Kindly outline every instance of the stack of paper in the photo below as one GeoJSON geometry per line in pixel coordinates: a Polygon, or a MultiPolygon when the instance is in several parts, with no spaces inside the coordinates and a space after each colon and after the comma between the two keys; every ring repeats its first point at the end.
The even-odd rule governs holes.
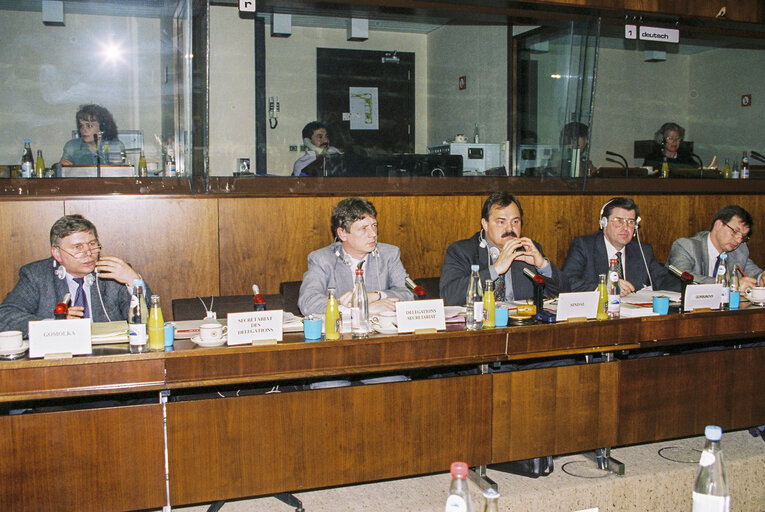
{"type": "Polygon", "coordinates": [[[121,343],[127,343],[129,340],[128,323],[124,321],[100,322],[94,322],[91,326],[91,343],[95,345],[121,343]]]}

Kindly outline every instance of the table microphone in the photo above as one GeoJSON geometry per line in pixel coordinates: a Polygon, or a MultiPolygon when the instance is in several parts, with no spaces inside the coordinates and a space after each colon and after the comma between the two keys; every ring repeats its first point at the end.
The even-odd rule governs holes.
{"type": "Polygon", "coordinates": [[[523,273],[527,276],[536,284],[544,284],[548,281],[545,277],[540,274],[535,272],[528,268],[524,268],[523,273]]]}
{"type": "Polygon", "coordinates": [[[695,279],[693,275],[687,272],[682,271],[673,265],[668,265],[667,267],[670,272],[682,280],[687,283],[693,283],[695,279]]]}
{"type": "Polygon", "coordinates": [[[607,150],[605,153],[610,156],[614,156],[619,158],[622,160],[624,168],[628,168],[629,166],[627,160],[624,156],[615,152],[609,151],[607,150]]]}
{"type": "Polygon", "coordinates": [[[427,294],[427,292],[422,286],[418,285],[408,276],[405,279],[406,286],[417,296],[422,296],[427,294]]]}

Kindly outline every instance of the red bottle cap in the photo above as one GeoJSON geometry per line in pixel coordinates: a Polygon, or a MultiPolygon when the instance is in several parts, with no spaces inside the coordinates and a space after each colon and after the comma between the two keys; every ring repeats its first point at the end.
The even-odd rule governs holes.
{"type": "Polygon", "coordinates": [[[467,478],[468,472],[468,467],[466,463],[462,462],[453,462],[450,468],[450,472],[453,478],[462,479],[467,478]]]}

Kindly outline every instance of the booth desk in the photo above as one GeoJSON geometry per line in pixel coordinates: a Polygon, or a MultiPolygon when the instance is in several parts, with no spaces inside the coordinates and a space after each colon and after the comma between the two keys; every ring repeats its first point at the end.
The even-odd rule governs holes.
{"type": "Polygon", "coordinates": [[[765,423],[765,403],[759,395],[765,372],[765,347],[740,348],[501,373],[477,374],[364,386],[243,396],[228,392],[240,385],[285,383],[384,372],[399,372],[506,361],[685,344],[702,346],[734,340],[746,343],[765,335],[765,309],[747,310],[475,331],[353,339],[305,344],[300,336],[290,335],[277,346],[194,349],[180,341],[175,352],[84,357],[61,361],[19,361],[0,364],[0,399],[9,406],[46,399],[84,401],[90,398],[123,398],[135,392],[170,393],[171,402],[0,416],[0,477],[4,483],[0,496],[2,509],[108,510],[158,508],[166,504],[164,461],[165,438],[169,460],[169,501],[177,505],[445,471],[457,459],[476,465],[694,435],[713,422],[727,430],[765,423]],[[226,389],[228,398],[204,398],[172,402],[172,397],[226,389]],[[162,414],[167,418],[166,439],[162,414]]]}

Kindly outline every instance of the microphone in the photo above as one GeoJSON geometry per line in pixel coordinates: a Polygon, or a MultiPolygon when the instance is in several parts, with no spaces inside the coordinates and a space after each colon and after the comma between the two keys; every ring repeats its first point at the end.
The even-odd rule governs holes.
{"type": "Polygon", "coordinates": [[[750,150],[750,155],[754,158],[764,163],[765,163],[765,156],[764,156],[760,153],[754,150],[752,150],[751,152],[750,150]]]}
{"type": "Polygon", "coordinates": [[[536,284],[544,284],[548,281],[545,277],[540,274],[535,272],[528,268],[524,268],[523,273],[528,277],[536,284]]]}
{"type": "MultiPolygon", "coordinates": [[[[618,164],[619,166],[624,167],[624,164],[620,161],[610,158],[606,158],[606,161],[612,162],[618,164]]],[[[625,168],[626,170],[626,167],[625,168]]]]}
{"type": "Polygon", "coordinates": [[[687,272],[682,271],[673,265],[668,265],[667,267],[669,271],[677,277],[687,283],[693,283],[695,279],[693,275],[687,272]]]}
{"type": "Polygon", "coordinates": [[[71,298],[71,294],[67,292],[61,302],[56,305],[54,309],[54,319],[66,319],[71,298]]]}
{"type": "Polygon", "coordinates": [[[405,279],[406,286],[417,296],[423,296],[427,294],[427,292],[422,286],[418,285],[408,276],[405,279]]]}
{"type": "Polygon", "coordinates": [[[626,158],[622,155],[615,152],[610,151],[606,151],[606,154],[610,156],[614,156],[620,158],[623,163],[624,168],[627,169],[629,166],[626,158]]]}

